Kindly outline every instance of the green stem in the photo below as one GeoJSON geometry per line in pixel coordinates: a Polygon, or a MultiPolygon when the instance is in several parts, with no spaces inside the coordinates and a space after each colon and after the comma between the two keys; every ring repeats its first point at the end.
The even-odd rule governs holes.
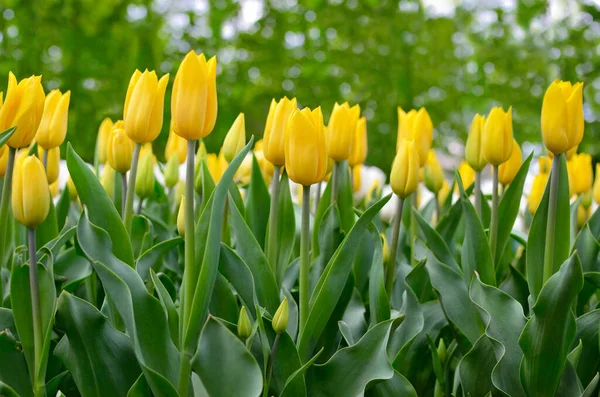
{"type": "Polygon", "coordinates": [[[128,182],[129,190],[127,188],[125,209],[123,217],[125,226],[128,233],[131,235],[131,231],[133,214],[133,201],[135,190],[137,172],[139,157],[141,149],[141,145],[139,143],[135,143],[129,175],[129,184],[128,182]]]}
{"type": "Polygon", "coordinates": [[[136,213],[137,215],[141,215],[142,210],[143,208],[143,204],[144,198],[140,197],[139,199],[137,208],[136,213]]]}
{"type": "Polygon", "coordinates": [[[490,225],[490,231],[489,238],[492,258],[496,258],[496,250],[498,231],[498,205],[499,197],[498,190],[499,186],[498,177],[498,166],[493,166],[493,181],[492,204],[492,211],[490,225]]]}
{"type": "Polygon", "coordinates": [[[310,185],[308,186],[303,186],[302,213],[301,235],[300,246],[299,298],[300,300],[300,318],[299,335],[301,335],[307,322],[309,309],[309,252],[310,236],[309,232],[310,224],[310,185]]]}
{"type": "Polygon", "coordinates": [[[268,232],[267,254],[269,263],[275,275],[277,275],[277,256],[278,252],[277,248],[278,220],[278,207],[280,184],[280,166],[275,166],[271,186],[271,196],[268,232]]]}
{"type": "Polygon", "coordinates": [[[45,149],[43,153],[43,157],[42,159],[43,165],[47,172],[48,159],[48,156],[49,150],[45,149]]]}
{"type": "Polygon", "coordinates": [[[481,171],[477,171],[479,172],[476,172],[475,183],[475,208],[477,213],[480,219],[482,216],[482,212],[481,191],[481,171]]]}
{"type": "Polygon", "coordinates": [[[6,171],[3,184],[2,195],[0,201],[0,268],[6,265],[4,262],[4,257],[5,253],[4,250],[7,245],[6,237],[7,229],[12,226],[12,222],[9,226],[8,217],[8,208],[11,198],[12,180],[15,157],[16,149],[9,147],[6,171]]]}
{"type": "Polygon", "coordinates": [[[554,273],[554,250],[556,221],[556,214],[558,198],[559,171],[560,165],[560,161],[562,154],[558,155],[555,155],[552,162],[551,180],[548,213],[546,229],[545,252],[544,256],[543,279],[544,284],[554,273]]]}
{"type": "Polygon", "coordinates": [[[340,173],[339,162],[335,161],[333,169],[331,179],[332,184],[331,197],[331,202],[333,203],[337,202],[338,197],[339,183],[339,178],[341,177],[340,173]]]}
{"type": "Polygon", "coordinates": [[[280,337],[280,334],[277,334],[274,341],[267,366],[266,375],[266,382],[263,389],[263,397],[268,397],[268,392],[274,363],[275,355],[278,345],[280,337]]]}
{"type": "Polygon", "coordinates": [[[316,191],[314,203],[314,214],[318,213],[317,212],[321,196],[321,194],[322,182],[320,182],[316,184],[316,191]]]}
{"type": "MultiPolygon", "coordinates": [[[[416,239],[418,232],[417,220],[415,216],[413,211],[411,209],[410,214],[410,238],[411,266],[415,267],[416,263],[415,248],[416,239]]],[[[417,196],[418,192],[414,192],[410,198],[412,209],[418,210],[417,201],[417,196]]]]}
{"type": "Polygon", "coordinates": [[[42,318],[41,313],[37,266],[36,243],[36,238],[35,229],[27,229],[28,233],[29,257],[30,266],[29,271],[29,275],[31,299],[34,342],[34,389],[35,395],[43,395],[44,385],[44,379],[39,379],[40,370],[40,366],[42,362],[43,348],[42,318]]]}
{"type": "Polygon", "coordinates": [[[126,173],[120,173],[121,175],[121,183],[122,187],[121,192],[121,202],[122,200],[121,207],[121,214],[125,213],[126,204],[127,188],[127,178],[126,173]]]}
{"type": "Polygon", "coordinates": [[[178,382],[178,390],[179,396],[184,397],[188,395],[189,380],[191,372],[191,357],[182,350],[180,357],[180,366],[178,382]]]}
{"type": "Polygon", "coordinates": [[[392,240],[390,248],[390,252],[389,257],[387,261],[386,276],[386,291],[389,298],[391,298],[395,273],[396,260],[398,244],[399,240],[399,234],[402,216],[404,201],[405,200],[399,197],[398,196],[398,200],[393,225],[392,240]]]}

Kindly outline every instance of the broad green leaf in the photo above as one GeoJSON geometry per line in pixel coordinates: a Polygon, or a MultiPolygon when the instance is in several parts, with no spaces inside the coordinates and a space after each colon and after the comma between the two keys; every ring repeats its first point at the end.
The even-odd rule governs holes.
{"type": "Polygon", "coordinates": [[[460,268],[442,236],[435,231],[416,209],[413,209],[414,215],[425,237],[426,242],[431,251],[438,260],[439,261],[449,266],[455,271],[460,272],[460,268]]]}
{"type": "Polygon", "coordinates": [[[376,233],[375,225],[370,225],[369,232],[359,244],[353,263],[353,271],[356,285],[355,286],[361,295],[366,297],[369,278],[369,274],[373,261],[374,251],[374,247],[376,240],[381,240],[380,236],[376,233]],[[375,233],[371,232],[371,228],[375,230],[375,233]]]}
{"type": "Polygon", "coordinates": [[[183,244],[183,239],[180,237],[176,237],[171,239],[160,242],[145,251],[138,259],[136,263],[136,269],[142,280],[146,280],[148,277],[150,268],[156,271],[162,270],[160,266],[165,255],[178,246],[183,244]]]}
{"type": "Polygon", "coordinates": [[[252,155],[252,165],[250,182],[245,196],[246,214],[246,221],[253,234],[262,248],[264,249],[265,245],[265,239],[269,215],[271,197],[270,196],[257,161],[254,155],[252,155]]]}
{"type": "Polygon", "coordinates": [[[576,333],[574,343],[582,343],[581,357],[576,368],[578,376],[583,385],[587,385],[591,382],[598,372],[600,364],[599,335],[600,313],[600,309],[596,309],[585,314],[576,320],[576,333]]]}
{"type": "Polygon", "coordinates": [[[371,391],[371,395],[374,397],[395,397],[399,396],[406,397],[418,397],[417,393],[411,384],[403,375],[396,371],[391,379],[377,383],[371,391]]]}
{"type": "Polygon", "coordinates": [[[525,313],[528,313],[529,304],[528,303],[529,289],[525,277],[513,266],[509,264],[509,275],[502,283],[499,287],[499,289],[505,292],[520,303],[525,313]]]}
{"type": "MultiPolygon", "coordinates": [[[[16,396],[28,397],[33,396],[32,385],[26,361],[23,352],[18,343],[13,337],[9,336],[6,330],[0,331],[0,383],[10,387],[16,396]]],[[[5,396],[11,396],[4,390],[0,387],[0,395],[5,396]]]]}
{"type": "Polygon", "coordinates": [[[133,385],[132,385],[127,394],[127,397],[144,397],[150,395],[152,393],[146,379],[142,373],[133,385]]]}
{"type": "Polygon", "coordinates": [[[92,275],[92,267],[89,262],[85,257],[78,255],[75,248],[69,248],[69,249],[62,251],[55,257],[54,270],[56,280],[61,282],[61,289],[74,293],[76,289],[84,280],[92,275]]]}
{"type": "Polygon", "coordinates": [[[403,306],[400,313],[405,316],[403,320],[399,326],[390,333],[390,340],[387,347],[387,352],[390,359],[395,368],[399,366],[405,361],[407,352],[415,338],[423,329],[424,323],[424,318],[417,298],[411,289],[407,288],[404,293],[403,306]]]}
{"type": "Polygon", "coordinates": [[[423,303],[435,299],[432,286],[425,265],[427,260],[423,259],[417,263],[414,267],[408,269],[411,270],[406,274],[405,279],[406,284],[411,288],[421,303],[423,303]]]}
{"type": "MultiPolygon", "coordinates": [[[[319,251],[319,255],[315,257],[314,262],[310,271],[310,285],[309,290],[313,291],[314,287],[317,283],[328,263],[343,240],[344,236],[341,230],[340,215],[337,205],[329,205],[319,225],[317,247],[319,251]]],[[[310,250],[313,251],[312,245],[310,250]]],[[[316,227],[317,223],[313,226],[316,227]]]]}
{"type": "MultiPolygon", "coordinates": [[[[342,319],[338,324],[339,329],[339,323],[344,323],[347,329],[351,334],[352,341],[358,341],[365,333],[367,331],[368,325],[365,319],[366,315],[366,309],[361,296],[356,287],[354,287],[347,305],[343,314],[342,319]]],[[[353,344],[353,342],[348,344],[353,344]]]]}
{"type": "Polygon", "coordinates": [[[210,315],[202,331],[197,352],[192,361],[192,368],[199,376],[204,387],[211,397],[233,397],[237,396],[244,397],[254,397],[260,395],[263,385],[262,373],[256,361],[241,341],[218,320],[210,315]]]}
{"type": "Polygon", "coordinates": [[[0,394],[4,397],[21,397],[21,395],[17,393],[17,392],[4,382],[0,381],[0,394]]]}
{"type": "Polygon", "coordinates": [[[163,283],[153,270],[150,270],[150,275],[159,299],[167,317],[171,338],[174,344],[177,346],[179,345],[179,315],[175,305],[171,296],[168,292],[163,283]]]}
{"type": "Polygon", "coordinates": [[[219,274],[215,282],[212,299],[209,306],[209,310],[212,316],[217,317],[225,321],[236,324],[239,316],[239,310],[236,298],[226,278],[221,274],[219,274]]]}
{"type": "Polygon", "coordinates": [[[319,357],[323,350],[321,349],[309,360],[305,363],[297,370],[291,375],[288,378],[281,393],[280,397],[284,397],[295,396],[298,390],[295,389],[295,385],[299,378],[303,377],[305,373],[316,361],[319,357]]]}
{"type": "Polygon", "coordinates": [[[200,213],[205,209],[208,203],[209,196],[210,198],[215,188],[215,183],[212,178],[207,164],[205,158],[201,162],[201,169],[200,169],[202,181],[202,204],[199,209],[200,213]]]}
{"type": "Polygon", "coordinates": [[[151,247],[153,244],[154,232],[152,224],[146,216],[142,215],[133,215],[131,234],[131,241],[134,258],[135,259],[139,258],[141,254],[151,247]]]}
{"type": "Polygon", "coordinates": [[[382,241],[373,226],[370,226],[370,232],[375,242],[369,278],[369,304],[371,327],[390,318],[390,308],[389,299],[386,292],[384,277],[384,267],[382,249],[382,241]]]}
{"type": "Polygon", "coordinates": [[[573,250],[577,250],[578,255],[581,261],[582,267],[584,272],[594,272],[600,271],[600,244],[592,232],[589,224],[586,224],[579,233],[574,244],[573,250]]]}
{"type": "Polygon", "coordinates": [[[281,285],[286,270],[290,262],[293,251],[296,234],[296,226],[295,209],[292,200],[289,185],[289,179],[285,171],[281,177],[280,183],[279,202],[278,210],[277,245],[278,252],[275,276],[277,281],[277,285],[281,285]]]}
{"type": "MultiPolygon", "coordinates": [[[[527,257],[527,279],[533,300],[535,301],[542,287],[543,281],[543,270],[546,241],[546,229],[549,209],[550,181],[553,175],[550,175],[543,197],[533,218],[529,234],[526,253],[527,257]]],[[[559,174],[558,199],[556,211],[556,228],[553,255],[554,272],[558,271],[561,264],[568,258],[570,249],[570,228],[569,203],[569,191],[568,176],[566,165],[565,156],[561,156],[561,161],[559,169],[559,174]]]]}
{"type": "Polygon", "coordinates": [[[521,380],[528,395],[543,396],[553,396],[557,389],[571,345],[575,337],[576,331],[576,322],[571,308],[577,296],[583,285],[583,276],[579,260],[576,255],[572,255],[569,259],[564,262],[559,271],[553,275],[543,287],[535,304],[532,309],[532,315],[522,333],[519,342],[524,355],[521,365],[521,380]]]}
{"type": "Polygon", "coordinates": [[[460,200],[457,200],[440,219],[435,229],[444,241],[449,241],[453,238],[462,217],[462,210],[463,206],[460,200]]]}
{"type": "Polygon", "coordinates": [[[89,303],[64,291],[58,299],[57,310],[57,327],[66,333],[55,350],[55,354],[59,356],[73,377],[79,392],[86,396],[94,396],[125,395],[141,373],[140,369],[129,338],[110,326],[107,318],[89,303]]]}
{"type": "Polygon", "coordinates": [[[492,343],[486,335],[482,335],[475,343],[470,351],[464,355],[459,364],[458,371],[460,375],[460,383],[465,396],[484,396],[493,390],[491,376],[494,367],[497,361],[492,343]]]}
{"type": "Polygon", "coordinates": [[[255,307],[260,301],[256,294],[260,292],[256,290],[253,276],[248,266],[239,256],[235,251],[225,244],[221,242],[221,251],[219,261],[219,272],[232,284],[241,300],[248,309],[253,317],[256,317],[255,307]]]}
{"type": "Polygon", "coordinates": [[[48,214],[46,218],[36,229],[36,241],[37,249],[39,249],[43,246],[48,242],[54,239],[58,236],[59,232],[56,211],[53,200],[50,200],[50,206],[48,214]]]}
{"type": "Polygon", "coordinates": [[[301,357],[304,361],[308,359],[336,306],[345,285],[351,272],[352,259],[359,241],[363,238],[367,228],[373,219],[390,197],[386,196],[365,211],[338,248],[329,262],[314,290],[310,302],[310,310],[304,331],[299,337],[299,349],[301,357]]]}
{"type": "Polygon", "coordinates": [[[317,209],[315,213],[313,225],[313,229],[311,239],[311,256],[314,260],[320,253],[319,238],[320,236],[321,224],[326,217],[325,217],[331,205],[331,183],[327,183],[318,204],[317,209]]]}
{"type": "Polygon", "coordinates": [[[62,230],[65,225],[70,208],[71,204],[70,196],[69,191],[66,185],[60,196],[56,204],[55,210],[57,219],[57,227],[62,230]]]}
{"type": "Polygon", "coordinates": [[[333,172],[340,170],[338,178],[338,189],[337,205],[339,209],[342,231],[347,234],[351,229],[355,222],[356,217],[354,212],[353,189],[352,182],[350,179],[350,174],[347,162],[346,161],[336,164],[337,169],[333,172]]]}
{"type": "Polygon", "coordinates": [[[79,157],[70,144],[67,145],[67,164],[71,178],[76,187],[78,195],[82,204],[90,209],[89,213],[90,221],[106,231],[110,235],[113,242],[112,247],[114,255],[119,259],[133,268],[134,262],[133,253],[130,241],[129,236],[121,219],[111,200],[89,166],[79,157]]]}
{"type": "Polygon", "coordinates": [[[581,397],[592,397],[595,395],[597,387],[600,382],[600,374],[596,374],[596,375],[588,385],[585,389],[581,397]]]}
{"type": "MultiPolygon", "coordinates": [[[[269,386],[269,395],[281,395],[283,390],[286,386],[288,379],[302,366],[298,352],[295,343],[286,331],[280,335],[273,362],[273,370],[271,380],[269,386]]],[[[289,392],[288,396],[306,396],[306,388],[304,378],[300,376],[295,378],[287,385],[289,392]]],[[[268,335],[269,340],[274,342],[275,334],[269,321],[263,318],[266,324],[265,330],[268,335]]]]}

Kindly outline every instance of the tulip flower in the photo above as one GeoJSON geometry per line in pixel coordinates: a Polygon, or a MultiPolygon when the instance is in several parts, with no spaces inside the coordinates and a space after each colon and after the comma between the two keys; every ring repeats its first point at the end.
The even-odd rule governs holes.
{"type": "Polygon", "coordinates": [[[13,214],[16,220],[30,229],[34,229],[45,220],[48,214],[50,206],[50,194],[48,181],[45,170],[40,160],[35,156],[20,156],[15,165],[12,195],[12,206],[13,214]]]}
{"type": "Polygon", "coordinates": [[[538,158],[539,168],[539,172],[542,173],[549,173],[551,168],[552,161],[551,157],[542,156],[538,158]]]}
{"type": "Polygon", "coordinates": [[[46,151],[42,147],[38,147],[39,158],[46,159],[46,171],[47,175],[48,183],[51,184],[57,180],[59,176],[60,166],[60,147],[55,147],[46,151]]]}
{"type": "Polygon", "coordinates": [[[352,151],[350,156],[348,160],[349,165],[353,167],[359,164],[363,164],[366,160],[368,147],[367,136],[367,131],[366,118],[361,116],[358,121],[356,127],[355,134],[352,147],[352,151]]]}
{"type": "Polygon", "coordinates": [[[165,186],[170,189],[171,189],[178,183],[179,179],[179,161],[177,155],[173,154],[168,160],[164,170],[164,176],[165,186]]]}
{"type": "Polygon", "coordinates": [[[360,190],[361,186],[361,172],[362,164],[358,164],[353,167],[352,168],[352,173],[351,171],[353,186],[353,192],[357,192],[360,190]]]}
{"type": "Polygon", "coordinates": [[[470,186],[475,182],[476,178],[476,173],[474,169],[470,166],[468,162],[462,161],[457,170],[461,178],[464,187],[466,188],[470,186]]]}
{"type": "Polygon", "coordinates": [[[68,190],[71,201],[75,201],[78,197],[78,195],[76,187],[71,177],[72,176],[69,176],[66,186],[68,190]]]}
{"type": "Polygon", "coordinates": [[[51,197],[54,198],[58,196],[60,192],[60,187],[59,182],[57,179],[56,181],[51,184],[50,183],[49,190],[50,188],[51,197]]]}
{"type": "Polygon", "coordinates": [[[591,189],[582,195],[581,205],[585,208],[587,209],[590,208],[593,200],[593,193],[592,189],[591,189]]]}
{"type": "Polygon", "coordinates": [[[237,333],[239,337],[245,340],[251,335],[252,329],[252,324],[247,313],[245,306],[242,307],[239,314],[237,326],[237,333]]]}
{"type": "Polygon", "coordinates": [[[426,109],[422,108],[417,111],[413,109],[406,114],[399,106],[398,111],[398,116],[399,120],[396,152],[399,150],[403,140],[413,140],[419,156],[419,161],[420,167],[425,166],[431,146],[433,135],[433,125],[430,117],[426,109]]]}
{"type": "Polygon", "coordinates": [[[544,96],[541,114],[541,122],[542,136],[544,144],[549,151],[555,154],[559,154],[564,153],[576,146],[580,143],[583,137],[584,123],[582,90],[584,84],[580,82],[573,85],[566,81],[556,80],[549,87],[544,96]]]}
{"type": "Polygon", "coordinates": [[[512,118],[512,107],[506,113],[500,108],[496,107],[491,110],[484,124],[482,139],[482,143],[483,153],[486,161],[494,166],[498,166],[509,159],[514,145],[513,141],[512,118]]]}
{"type": "Polygon", "coordinates": [[[244,113],[240,113],[234,122],[227,134],[224,141],[223,146],[223,150],[224,158],[228,161],[226,162],[231,162],[236,155],[242,150],[245,145],[246,141],[245,120],[244,113]]]}
{"type": "Polygon", "coordinates": [[[426,164],[424,168],[424,178],[425,184],[428,190],[437,195],[442,186],[444,179],[444,175],[443,170],[435,153],[434,150],[430,150],[428,155],[428,159],[426,164]]]}
{"type": "Polygon", "coordinates": [[[593,197],[594,201],[598,204],[600,204],[600,163],[596,163],[596,168],[595,179],[593,187],[593,197]]]}
{"type": "Polygon", "coordinates": [[[577,228],[580,229],[585,225],[589,218],[591,209],[587,208],[583,206],[579,206],[577,212],[577,228]]]}
{"type": "Polygon", "coordinates": [[[115,170],[108,164],[105,164],[102,170],[100,177],[100,182],[109,197],[112,198],[114,197],[115,170]]]}
{"type": "Polygon", "coordinates": [[[187,154],[187,140],[181,137],[175,133],[171,125],[170,133],[169,134],[165,149],[165,159],[169,160],[170,158],[174,156],[177,158],[178,164],[182,164],[185,162],[187,154]]]}
{"type": "Polygon", "coordinates": [[[534,215],[543,197],[549,175],[546,173],[541,173],[536,175],[533,181],[532,185],[531,190],[528,197],[528,208],[531,214],[534,215]]]}
{"type": "Polygon", "coordinates": [[[155,180],[154,171],[154,157],[152,153],[148,152],[140,159],[139,178],[137,178],[135,188],[135,193],[139,196],[140,200],[138,207],[138,214],[141,213],[142,204],[143,200],[151,195],[154,191],[155,180]]]}
{"type": "Polygon", "coordinates": [[[477,114],[473,118],[466,143],[465,152],[465,159],[472,169],[479,173],[487,164],[483,151],[482,144],[482,138],[485,122],[485,116],[477,114]]]}
{"type": "Polygon", "coordinates": [[[383,262],[386,263],[389,259],[390,252],[389,247],[385,233],[381,232],[380,235],[382,242],[382,252],[383,262]]]}
{"type": "Polygon", "coordinates": [[[297,107],[297,102],[296,98],[289,99],[285,97],[278,102],[273,99],[271,103],[265,127],[263,139],[263,149],[266,159],[275,165],[281,166],[285,164],[285,137],[288,120],[291,114],[297,107]]]}
{"type": "Polygon", "coordinates": [[[353,146],[353,141],[356,134],[357,125],[360,115],[360,109],[358,105],[351,107],[345,102],[341,105],[335,104],[328,124],[329,130],[329,136],[328,155],[336,162],[348,160],[352,152],[353,146]]]}
{"type": "Polygon", "coordinates": [[[113,128],[113,123],[111,119],[107,117],[101,123],[98,132],[96,146],[97,158],[99,163],[102,164],[106,163],[107,159],[107,149],[109,137],[113,128]]]}
{"type": "Polygon", "coordinates": [[[444,203],[447,199],[449,194],[451,194],[450,186],[446,180],[444,179],[442,186],[438,193],[437,198],[438,203],[444,203]]]}
{"type": "Polygon", "coordinates": [[[68,113],[70,98],[70,90],[63,94],[58,90],[52,90],[45,99],[44,111],[36,134],[36,138],[38,145],[45,149],[50,149],[61,146],[64,141],[66,136],[68,120],[68,113]]]}
{"type": "Polygon", "coordinates": [[[0,150],[0,178],[4,178],[6,174],[8,160],[9,154],[9,150],[5,147],[7,146],[3,146],[0,150]]]}
{"type": "Polygon", "coordinates": [[[572,185],[573,194],[585,194],[592,188],[593,180],[593,176],[592,159],[590,155],[585,153],[581,153],[573,156],[573,157],[568,163],[570,185],[572,185]]]}
{"type": "Polygon", "coordinates": [[[180,204],[178,212],[176,224],[179,235],[183,238],[185,237],[185,196],[181,196],[180,204]]]}
{"type": "Polygon", "coordinates": [[[522,153],[520,148],[516,140],[513,140],[513,149],[510,158],[505,162],[500,165],[497,170],[498,172],[498,179],[501,184],[507,186],[512,182],[519,170],[521,166],[522,162],[522,153]]]}

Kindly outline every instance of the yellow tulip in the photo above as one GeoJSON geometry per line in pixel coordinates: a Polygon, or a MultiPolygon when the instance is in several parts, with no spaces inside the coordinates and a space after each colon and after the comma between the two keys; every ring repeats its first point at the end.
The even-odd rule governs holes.
{"type": "Polygon", "coordinates": [[[134,145],[133,141],[127,136],[123,128],[124,126],[122,121],[118,121],[114,125],[109,137],[107,144],[107,153],[108,163],[116,172],[125,173],[130,169],[132,160],[134,145]]]}
{"type": "Polygon", "coordinates": [[[586,193],[582,195],[581,205],[585,208],[587,209],[590,208],[593,200],[593,193],[591,189],[586,192],[586,193]]]}
{"type": "Polygon", "coordinates": [[[274,173],[274,165],[266,159],[262,150],[257,150],[253,153],[259,165],[264,180],[267,185],[270,184],[271,179],[274,173]]]}
{"type": "Polygon", "coordinates": [[[4,178],[4,177],[6,173],[6,169],[8,161],[8,150],[4,150],[6,146],[3,146],[0,150],[0,178],[4,178]]]}
{"type": "Polygon", "coordinates": [[[54,183],[50,184],[49,189],[50,189],[51,197],[56,197],[59,195],[60,191],[59,181],[57,179],[54,183]]]}
{"type": "Polygon", "coordinates": [[[212,179],[216,184],[220,180],[224,172],[227,167],[227,163],[223,156],[221,151],[219,155],[212,153],[207,153],[206,159],[210,174],[212,179]]]}
{"type": "Polygon", "coordinates": [[[529,210],[532,215],[536,212],[539,205],[543,197],[546,186],[548,179],[549,174],[545,173],[541,173],[536,175],[533,181],[532,186],[530,193],[528,197],[528,206],[529,210]]]}
{"type": "Polygon", "coordinates": [[[396,195],[403,199],[409,196],[417,190],[419,182],[419,157],[416,146],[414,141],[410,140],[403,140],[397,153],[392,166],[390,181],[392,189],[396,195]]]}
{"type": "Polygon", "coordinates": [[[462,161],[458,168],[458,172],[461,178],[463,185],[465,189],[472,185],[474,183],[476,175],[475,171],[466,161],[462,161]]]}
{"type": "Polygon", "coordinates": [[[438,199],[439,203],[444,203],[448,197],[449,194],[451,193],[449,183],[444,179],[442,186],[438,193],[438,199]]]}
{"type": "Polygon", "coordinates": [[[435,153],[434,150],[430,150],[428,155],[428,159],[426,164],[424,168],[424,178],[425,184],[428,190],[435,194],[437,194],[442,187],[444,179],[444,174],[443,170],[435,153]]]}
{"type": "Polygon", "coordinates": [[[235,120],[227,134],[224,141],[223,146],[223,151],[225,159],[230,163],[236,155],[242,150],[245,145],[246,141],[245,118],[244,113],[240,113],[235,120]]]}
{"type": "Polygon", "coordinates": [[[182,195],[181,198],[178,212],[176,226],[177,226],[177,230],[179,234],[182,238],[185,237],[185,196],[182,195]]]}
{"type": "Polygon", "coordinates": [[[170,189],[174,187],[178,183],[179,179],[179,162],[178,158],[176,154],[173,154],[168,160],[164,170],[164,176],[165,186],[170,189]]]}
{"type": "Polygon", "coordinates": [[[422,108],[417,111],[413,109],[406,114],[399,106],[398,111],[399,124],[398,127],[397,146],[396,150],[398,151],[403,140],[413,140],[419,156],[419,164],[421,168],[427,163],[428,155],[431,146],[433,135],[433,125],[430,117],[426,109],[422,108]]]}
{"type": "Polygon", "coordinates": [[[360,117],[357,123],[356,130],[353,142],[351,155],[348,160],[350,166],[355,166],[359,164],[363,164],[366,160],[368,148],[367,135],[366,117],[360,117]]]}
{"type": "Polygon", "coordinates": [[[63,94],[58,90],[52,90],[46,98],[42,118],[35,137],[39,145],[46,149],[51,149],[60,146],[64,141],[66,136],[68,120],[68,114],[70,98],[70,90],[63,94]]]}
{"type": "Polygon", "coordinates": [[[389,247],[385,233],[381,233],[380,236],[382,240],[382,249],[383,263],[387,263],[388,259],[389,259],[390,251],[389,247]]]}
{"type": "Polygon", "coordinates": [[[552,162],[551,157],[542,156],[538,158],[539,168],[539,172],[542,173],[549,173],[551,169],[552,162]]]}
{"type": "Polygon", "coordinates": [[[547,149],[554,154],[558,154],[566,152],[579,144],[583,137],[584,127],[583,104],[583,99],[582,95],[583,83],[580,82],[573,85],[569,82],[564,82],[560,80],[556,80],[549,87],[544,96],[541,114],[541,125],[543,142],[547,149]]]}
{"type": "Polygon", "coordinates": [[[256,152],[257,151],[263,151],[263,139],[260,139],[255,142],[254,149],[252,149],[256,152]]]}
{"type": "Polygon", "coordinates": [[[174,201],[175,203],[179,203],[184,194],[185,188],[185,182],[180,180],[177,184],[175,188],[174,201]]]}
{"type": "Polygon", "coordinates": [[[353,191],[356,192],[360,190],[361,186],[361,172],[362,164],[359,164],[352,167],[353,187],[353,191]]]}
{"type": "Polygon", "coordinates": [[[360,115],[360,109],[358,105],[351,107],[345,102],[341,105],[335,103],[328,125],[329,134],[327,151],[329,156],[335,161],[341,161],[349,159],[353,148],[353,141],[356,134],[357,125],[360,115]]]}
{"type": "Polygon", "coordinates": [[[253,161],[252,156],[247,156],[243,159],[242,163],[236,172],[234,176],[234,180],[238,183],[244,186],[249,184],[251,178],[252,166],[253,161]]]}
{"type": "Polygon", "coordinates": [[[482,143],[483,153],[486,161],[494,166],[498,166],[509,159],[514,145],[513,140],[512,117],[512,106],[505,113],[502,108],[494,107],[490,112],[485,121],[482,138],[482,143]]]}
{"type": "MultiPolygon", "coordinates": [[[[596,163],[596,170],[595,179],[593,187],[593,198],[596,203],[600,204],[600,163],[596,163]]],[[[1,165],[0,166],[0,176],[1,174],[1,165]]],[[[0,158],[0,162],[1,164],[1,159],[0,158]]]]}
{"type": "Polygon", "coordinates": [[[169,74],[164,75],[159,81],[155,71],[150,72],[146,70],[142,73],[137,69],[132,76],[129,85],[126,97],[123,118],[125,126],[125,131],[131,140],[137,143],[146,143],[154,141],[160,133],[163,123],[164,97],[169,77],[169,74]]]}
{"type": "Polygon", "coordinates": [[[522,153],[520,148],[517,142],[513,138],[513,147],[510,158],[505,162],[501,164],[498,168],[498,179],[500,183],[504,185],[508,185],[512,182],[519,170],[521,166],[522,162],[522,153]]]}
{"type": "Polygon", "coordinates": [[[0,110],[0,132],[17,125],[16,130],[8,141],[8,146],[16,149],[25,147],[30,145],[34,138],[40,123],[44,108],[45,96],[41,81],[41,76],[32,76],[22,80],[18,84],[14,75],[11,71],[9,77],[7,94],[4,103],[0,110]]]}
{"type": "Polygon", "coordinates": [[[188,140],[195,140],[203,138],[211,133],[215,125],[217,113],[217,99],[216,82],[217,60],[213,57],[207,61],[204,54],[197,55],[193,50],[186,55],[179,68],[174,81],[171,102],[171,113],[174,124],[174,130],[180,136],[188,140]]]}
{"type": "Polygon", "coordinates": [[[585,194],[592,188],[593,180],[593,172],[591,155],[585,153],[581,153],[573,156],[571,160],[567,162],[568,167],[570,170],[569,174],[570,186],[572,183],[572,194],[585,194]]]}
{"type": "Polygon", "coordinates": [[[301,110],[294,109],[290,117],[287,126],[285,145],[285,166],[291,180],[304,186],[308,186],[320,182],[324,179],[327,168],[327,147],[321,108],[319,107],[311,111],[308,107],[301,110]]]}
{"type": "Polygon", "coordinates": [[[297,102],[296,98],[289,99],[285,97],[278,102],[273,99],[271,103],[265,127],[263,138],[263,151],[266,159],[270,162],[275,165],[281,166],[285,164],[285,139],[287,124],[291,114],[297,107],[297,102]]]}
{"type": "Polygon", "coordinates": [[[107,159],[107,151],[108,141],[113,127],[113,123],[111,119],[107,117],[102,122],[99,128],[97,139],[97,154],[99,163],[102,164],[106,163],[107,159]]]}
{"type": "Polygon", "coordinates": [[[170,132],[167,141],[165,149],[165,159],[169,160],[175,155],[179,164],[183,164],[187,157],[187,140],[181,137],[175,133],[171,124],[170,132]]]}
{"type": "Polygon", "coordinates": [[[154,169],[154,157],[152,152],[147,152],[141,157],[135,185],[135,192],[141,199],[149,197],[153,193],[154,189],[155,182],[154,169]]]}
{"type": "Polygon", "coordinates": [[[78,196],[77,190],[72,180],[71,176],[70,175],[68,179],[66,185],[68,189],[70,198],[72,201],[76,200],[78,196]]]}
{"type": "MultiPolygon", "coordinates": [[[[51,184],[57,180],[59,176],[60,166],[60,147],[54,147],[48,151],[48,156],[46,170],[47,175],[48,183],[51,184]]],[[[40,159],[44,159],[43,158],[45,151],[42,147],[38,147],[38,154],[40,159]]]]}
{"type": "Polygon", "coordinates": [[[590,208],[584,208],[586,207],[580,205],[578,208],[577,217],[577,224],[578,228],[582,228],[586,223],[588,221],[591,210],[590,208]]]}
{"type": "Polygon", "coordinates": [[[467,139],[465,150],[465,158],[472,169],[478,172],[482,170],[487,164],[487,162],[483,153],[482,142],[482,137],[485,121],[485,116],[476,114],[472,121],[467,139]]]}
{"type": "Polygon", "coordinates": [[[12,210],[15,219],[28,228],[34,229],[45,220],[49,212],[51,196],[45,170],[41,161],[35,155],[29,156],[20,156],[16,163],[13,175],[12,190],[12,210]]]}
{"type": "Polygon", "coordinates": [[[108,196],[112,198],[114,194],[115,170],[108,164],[105,164],[101,173],[100,178],[100,183],[104,188],[108,196]]]}

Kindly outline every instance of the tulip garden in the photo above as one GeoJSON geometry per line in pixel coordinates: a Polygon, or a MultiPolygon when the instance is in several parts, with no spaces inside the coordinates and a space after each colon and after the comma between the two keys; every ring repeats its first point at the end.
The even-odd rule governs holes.
{"type": "Polygon", "coordinates": [[[469,124],[463,162],[456,170],[444,169],[433,146],[434,124],[426,109],[399,109],[394,161],[385,171],[389,181],[374,181],[362,197],[355,194],[367,177],[367,122],[358,104],[337,103],[326,121],[320,106],[295,98],[273,99],[264,120],[264,133],[255,136],[246,131],[243,112],[236,118],[217,153],[208,153],[203,140],[212,133],[219,114],[217,58],[189,51],[174,76],[135,70],[123,99],[122,120],[99,119],[94,161],[87,164],[66,138],[71,95],[62,88],[46,91],[41,76],[17,77],[10,72],[0,109],[0,384],[1,396],[460,396],[598,396],[600,360],[600,215],[591,201],[600,201],[600,169],[594,178],[591,155],[577,151],[584,134],[583,83],[555,80],[539,102],[541,156],[525,153],[513,135],[512,107],[482,109],[469,124]],[[163,163],[158,161],[152,145],[166,124],[169,132],[163,163]],[[165,118],[165,96],[170,96],[170,119],[165,118]],[[68,172],[68,182],[60,183],[59,173],[68,172]]]}

